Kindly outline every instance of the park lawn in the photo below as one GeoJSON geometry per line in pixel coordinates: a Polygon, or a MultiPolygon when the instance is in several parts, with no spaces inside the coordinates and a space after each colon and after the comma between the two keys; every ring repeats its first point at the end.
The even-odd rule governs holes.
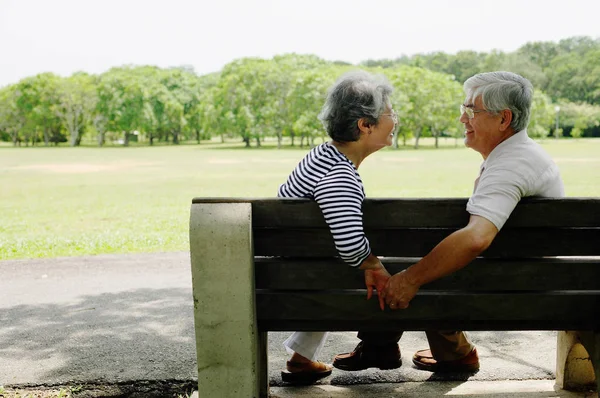
{"type": "MultiPolygon", "coordinates": [[[[297,163],[306,153],[308,149],[244,149],[234,145],[184,145],[159,147],[53,148],[0,148],[0,260],[105,254],[188,250],[188,223],[190,202],[193,197],[274,197],[278,187],[297,163]]],[[[469,197],[482,159],[475,151],[454,146],[454,140],[449,140],[442,148],[383,150],[366,159],[360,170],[368,197],[469,197]]],[[[600,196],[600,139],[542,141],[559,165],[566,185],[567,196],[579,197],[600,196]]]]}

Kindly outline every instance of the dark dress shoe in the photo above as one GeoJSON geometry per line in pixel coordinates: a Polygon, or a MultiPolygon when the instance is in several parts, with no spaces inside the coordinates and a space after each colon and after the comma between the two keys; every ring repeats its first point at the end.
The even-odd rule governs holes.
{"type": "Polygon", "coordinates": [[[400,350],[397,343],[383,346],[366,345],[362,342],[358,344],[353,352],[336,355],[333,362],[333,366],[341,370],[350,371],[362,370],[373,367],[383,370],[399,368],[402,364],[400,350]]]}
{"type": "Polygon", "coordinates": [[[472,348],[474,349],[466,356],[457,360],[447,361],[437,361],[433,356],[430,349],[417,351],[413,357],[413,362],[416,367],[420,369],[435,372],[468,372],[472,373],[478,371],[480,367],[479,359],[476,348],[472,348]]]}

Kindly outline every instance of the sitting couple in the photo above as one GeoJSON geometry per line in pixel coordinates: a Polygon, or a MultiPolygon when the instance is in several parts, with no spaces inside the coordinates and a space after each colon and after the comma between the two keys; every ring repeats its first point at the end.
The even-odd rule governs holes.
{"type": "MultiPolygon", "coordinates": [[[[358,169],[367,156],[392,143],[393,134],[398,124],[398,115],[393,111],[390,96],[393,89],[384,76],[374,76],[362,70],[343,75],[329,90],[326,101],[319,116],[331,140],[312,149],[293,171],[278,192],[278,197],[309,198],[317,202],[331,231],[338,254],[348,265],[363,270],[368,299],[377,290],[381,311],[387,304],[391,310],[406,309],[421,286],[462,268],[487,249],[521,198],[528,196],[564,197],[564,189],[558,168],[547,153],[527,135],[532,99],[533,87],[527,79],[510,72],[492,72],[475,75],[464,83],[465,100],[460,109],[460,121],[465,126],[465,145],[482,154],[483,162],[466,210],[471,214],[467,225],[443,239],[430,253],[405,270],[391,276],[371,248],[363,231],[362,206],[365,195],[358,169]]],[[[463,331],[428,331],[429,349],[417,351],[412,360],[416,368],[436,372],[473,372],[479,369],[479,358],[476,349],[463,331]]],[[[393,369],[401,366],[401,356],[398,344],[403,332],[358,332],[361,341],[353,352],[336,355],[332,365],[340,370],[352,371],[370,368],[393,369]]],[[[282,376],[283,381],[294,383],[309,383],[331,374],[332,366],[316,361],[328,332],[294,332],[283,344],[292,355],[282,376]]]]}

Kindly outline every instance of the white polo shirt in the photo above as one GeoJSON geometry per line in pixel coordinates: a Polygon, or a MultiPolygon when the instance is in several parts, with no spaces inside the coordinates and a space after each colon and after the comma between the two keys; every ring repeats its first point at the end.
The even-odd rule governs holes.
{"type": "Polygon", "coordinates": [[[532,196],[553,197],[561,197],[565,196],[564,187],[558,167],[545,150],[538,144],[528,137],[526,130],[521,130],[495,147],[482,164],[480,176],[476,182],[473,194],[468,201],[467,210],[470,214],[483,217],[491,222],[500,230],[522,197],[532,196]]]}

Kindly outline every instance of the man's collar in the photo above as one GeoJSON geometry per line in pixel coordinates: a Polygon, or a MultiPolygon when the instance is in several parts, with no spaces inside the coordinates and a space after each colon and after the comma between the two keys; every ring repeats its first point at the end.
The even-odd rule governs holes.
{"type": "Polygon", "coordinates": [[[503,141],[499,144],[491,151],[486,160],[496,152],[498,152],[500,147],[505,147],[505,146],[524,142],[528,140],[528,138],[527,129],[524,129],[520,131],[515,133],[503,141]]]}

